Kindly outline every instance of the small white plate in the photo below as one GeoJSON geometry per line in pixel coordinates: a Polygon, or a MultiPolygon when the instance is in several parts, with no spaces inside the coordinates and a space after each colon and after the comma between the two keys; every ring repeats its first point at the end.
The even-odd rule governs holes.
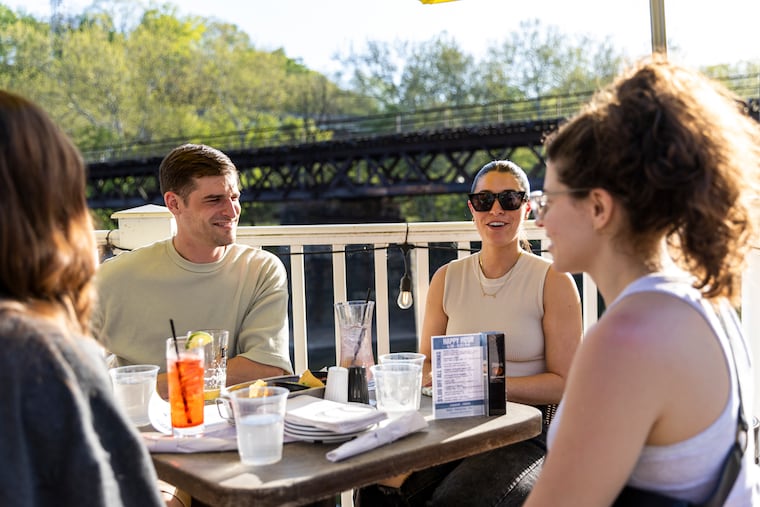
{"type": "Polygon", "coordinates": [[[355,436],[373,428],[375,425],[369,426],[360,430],[343,433],[339,433],[314,427],[293,427],[286,422],[284,426],[285,432],[295,436],[308,437],[340,437],[338,436],[347,437],[355,436]]]}
{"type": "Polygon", "coordinates": [[[286,428],[285,434],[299,441],[314,443],[331,443],[344,442],[352,439],[357,436],[354,434],[341,435],[323,436],[305,435],[297,434],[292,434],[286,428]]]}

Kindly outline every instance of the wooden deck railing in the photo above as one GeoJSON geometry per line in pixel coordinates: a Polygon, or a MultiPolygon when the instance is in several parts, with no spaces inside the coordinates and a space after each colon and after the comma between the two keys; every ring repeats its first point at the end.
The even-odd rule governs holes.
{"type": "MultiPolygon", "coordinates": [[[[374,298],[376,302],[376,322],[377,354],[390,352],[390,328],[389,313],[390,305],[395,305],[397,294],[389,292],[388,247],[405,243],[414,246],[410,251],[414,304],[412,308],[418,338],[431,273],[430,245],[444,243],[456,244],[458,257],[465,256],[480,239],[472,222],[438,222],[434,223],[337,225],[275,226],[238,227],[238,242],[269,249],[282,246],[289,254],[282,259],[289,268],[292,310],[294,367],[297,372],[305,370],[309,364],[309,343],[306,314],[306,289],[308,281],[315,274],[307,271],[304,256],[312,246],[331,252],[332,264],[332,294],[333,302],[347,299],[347,279],[346,246],[365,245],[372,252],[374,269],[374,298]]],[[[150,205],[114,214],[120,228],[112,231],[96,231],[99,246],[109,244],[131,249],[170,236],[174,229],[173,218],[165,208],[150,205]]],[[[760,346],[757,342],[760,334],[760,251],[755,250],[743,280],[742,317],[745,332],[755,340],[755,364],[760,364],[760,346]]],[[[598,312],[596,287],[587,275],[582,275],[580,288],[582,293],[584,330],[596,321],[598,312]]],[[[527,238],[542,246],[546,240],[545,232],[531,221],[526,224],[527,238]]],[[[756,388],[755,406],[760,408],[760,388],[756,388]]],[[[339,339],[336,329],[335,342],[336,357],[339,349],[339,339]]]]}

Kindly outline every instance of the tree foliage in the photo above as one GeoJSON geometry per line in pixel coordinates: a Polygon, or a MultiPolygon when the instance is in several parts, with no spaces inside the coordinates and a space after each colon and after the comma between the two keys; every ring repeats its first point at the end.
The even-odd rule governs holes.
{"type": "Polygon", "coordinates": [[[105,146],[116,146],[138,153],[139,147],[165,141],[195,140],[224,135],[245,145],[255,142],[263,145],[281,135],[276,128],[285,125],[315,140],[327,136],[310,127],[315,121],[336,115],[359,113],[365,101],[289,58],[281,50],[270,52],[256,50],[247,34],[234,25],[192,16],[180,16],[171,4],[143,9],[129,0],[100,0],[80,14],[64,19],[41,21],[0,6],[0,25],[3,34],[0,49],[0,87],[17,91],[40,103],[68,132],[84,152],[105,146]]]}
{"type": "MultiPolygon", "coordinates": [[[[258,51],[247,34],[235,25],[201,17],[180,15],[172,4],[143,6],[133,0],[98,0],[80,13],[45,21],[0,5],[0,87],[18,92],[41,104],[70,135],[88,158],[120,158],[162,154],[182,142],[204,142],[226,149],[262,146],[283,142],[303,142],[329,140],[334,133],[326,127],[329,120],[372,115],[360,128],[362,133],[399,129],[402,120],[406,129],[428,128],[454,108],[499,103],[498,121],[520,108],[533,114],[550,105],[560,110],[563,95],[589,92],[612,79],[626,62],[626,57],[609,40],[597,41],[585,36],[568,35],[537,20],[526,21],[478,57],[464,51],[456,39],[445,32],[426,41],[369,41],[362,49],[337,56],[342,69],[339,75],[327,77],[288,57],[283,50],[258,51]]],[[[432,220],[461,219],[466,209],[460,196],[429,196],[418,201],[402,200],[399,207],[407,219],[432,220]]],[[[746,74],[746,87],[755,86],[760,64],[742,62],[710,67],[704,71],[719,78],[746,74]]],[[[528,169],[535,164],[536,154],[517,150],[510,156],[528,169]]],[[[251,204],[246,211],[270,221],[271,207],[251,204]]],[[[428,171],[445,173],[449,164],[444,159],[432,161],[428,171]]],[[[133,185],[129,179],[110,185],[133,185]]],[[[477,157],[474,166],[488,162],[477,157]]]]}
{"type": "Polygon", "coordinates": [[[586,37],[574,37],[561,33],[557,27],[542,25],[538,19],[521,23],[519,31],[507,35],[503,42],[492,44],[480,60],[462,50],[459,44],[446,33],[416,44],[400,41],[390,42],[370,41],[362,51],[354,51],[340,58],[344,68],[342,75],[356,92],[375,99],[383,112],[416,110],[444,106],[454,107],[463,105],[510,100],[521,100],[553,94],[564,94],[590,90],[611,79],[620,69],[625,60],[623,54],[615,49],[609,40],[598,42],[586,37]]]}

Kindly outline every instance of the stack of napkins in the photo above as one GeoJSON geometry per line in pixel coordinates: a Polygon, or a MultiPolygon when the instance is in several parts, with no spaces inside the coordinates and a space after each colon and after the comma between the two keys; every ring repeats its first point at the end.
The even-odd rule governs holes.
{"type": "Polygon", "coordinates": [[[286,422],[302,425],[312,426],[339,434],[354,432],[367,428],[386,418],[387,414],[368,405],[352,403],[346,404],[305,395],[288,398],[285,418],[286,422]]]}

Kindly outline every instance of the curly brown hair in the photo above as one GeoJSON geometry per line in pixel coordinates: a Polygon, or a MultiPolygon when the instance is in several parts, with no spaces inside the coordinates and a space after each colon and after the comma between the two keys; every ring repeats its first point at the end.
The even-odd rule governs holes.
{"type": "Polygon", "coordinates": [[[756,220],[751,216],[758,210],[758,175],[760,171],[760,124],[745,114],[741,100],[726,88],[699,73],[674,64],[661,57],[653,57],[639,63],[597,94],[578,114],[546,139],[546,157],[554,162],[559,180],[570,188],[602,188],[614,195],[628,213],[627,228],[619,238],[638,255],[652,255],[664,236],[676,261],[696,277],[695,286],[708,297],[725,296],[732,300],[737,299],[745,255],[755,235],[756,220]]]}
{"type": "Polygon", "coordinates": [[[88,331],[90,314],[94,296],[92,282],[97,266],[96,245],[85,193],[86,178],[85,167],[80,153],[69,139],[41,108],[21,96],[0,89],[0,201],[2,205],[0,216],[0,298],[15,301],[35,312],[53,315],[62,311],[71,330],[83,333],[88,331]]]}

